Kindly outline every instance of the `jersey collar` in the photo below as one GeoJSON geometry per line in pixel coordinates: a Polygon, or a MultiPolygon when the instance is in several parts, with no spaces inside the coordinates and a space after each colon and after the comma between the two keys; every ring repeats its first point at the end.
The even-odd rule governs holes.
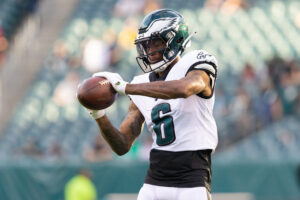
{"type": "Polygon", "coordinates": [[[164,81],[169,73],[170,71],[173,67],[168,67],[165,72],[163,76],[161,77],[160,78],[156,72],[154,72],[154,71],[149,74],[149,78],[150,82],[159,81],[164,81]]]}

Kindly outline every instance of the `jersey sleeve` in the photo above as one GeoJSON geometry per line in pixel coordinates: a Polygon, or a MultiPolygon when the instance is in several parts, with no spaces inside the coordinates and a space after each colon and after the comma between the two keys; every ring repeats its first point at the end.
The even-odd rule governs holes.
{"type": "MultiPolygon", "coordinates": [[[[196,55],[193,61],[186,74],[191,71],[194,70],[201,70],[205,71],[208,75],[210,79],[210,85],[213,91],[214,89],[217,76],[217,62],[216,58],[205,51],[201,50],[196,54],[196,55]]],[[[200,96],[204,98],[211,98],[209,97],[205,97],[200,95],[202,94],[198,94],[198,96],[200,96]]]]}
{"type": "Polygon", "coordinates": [[[197,54],[196,53],[196,58],[193,59],[193,63],[192,63],[187,72],[187,73],[193,70],[202,70],[208,73],[208,75],[211,75],[215,77],[217,76],[217,61],[214,56],[213,56],[202,50],[197,54]]]}

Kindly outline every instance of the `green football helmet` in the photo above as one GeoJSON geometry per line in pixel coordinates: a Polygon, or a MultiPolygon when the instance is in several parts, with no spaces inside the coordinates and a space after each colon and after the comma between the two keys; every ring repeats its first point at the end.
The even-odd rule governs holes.
{"type": "Polygon", "coordinates": [[[136,58],[137,62],[141,68],[145,73],[153,71],[160,72],[165,70],[170,63],[175,60],[178,56],[182,54],[187,45],[190,43],[190,39],[193,34],[189,34],[188,30],[188,26],[184,22],[184,18],[177,12],[173,10],[169,9],[160,9],[149,14],[144,18],[138,29],[138,34],[135,43],[137,49],[138,55],[136,58]],[[157,40],[162,40],[165,47],[156,51],[162,54],[162,59],[154,63],[150,62],[149,55],[147,52],[147,47],[151,42],[157,40]]]}

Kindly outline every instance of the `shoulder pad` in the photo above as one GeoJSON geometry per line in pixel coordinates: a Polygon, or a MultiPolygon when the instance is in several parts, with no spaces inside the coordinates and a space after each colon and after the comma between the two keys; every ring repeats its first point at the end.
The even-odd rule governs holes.
{"type": "Polygon", "coordinates": [[[199,50],[197,53],[196,58],[197,62],[202,61],[206,63],[211,63],[217,66],[217,61],[215,57],[203,50],[199,50]]]}

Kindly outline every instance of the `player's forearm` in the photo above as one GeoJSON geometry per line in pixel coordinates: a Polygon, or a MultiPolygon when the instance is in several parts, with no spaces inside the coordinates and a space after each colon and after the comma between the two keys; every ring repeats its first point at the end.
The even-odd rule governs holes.
{"type": "Polygon", "coordinates": [[[140,95],[163,99],[183,98],[185,95],[183,88],[180,86],[179,81],[159,81],[155,82],[138,84],[127,84],[126,88],[126,92],[127,94],[140,95]]]}
{"type": "Polygon", "coordinates": [[[104,138],[111,147],[113,151],[119,155],[123,155],[127,153],[129,150],[129,146],[128,141],[125,135],[120,132],[119,130],[114,127],[106,116],[104,116],[96,120],[99,127],[104,138]]]}
{"type": "Polygon", "coordinates": [[[158,81],[149,83],[135,84],[127,84],[126,89],[126,94],[139,95],[147,96],[155,98],[166,99],[182,98],[186,98],[195,93],[194,88],[197,88],[197,92],[199,89],[199,87],[195,87],[194,85],[183,83],[184,82],[179,80],[176,80],[172,81],[158,81]]]}

